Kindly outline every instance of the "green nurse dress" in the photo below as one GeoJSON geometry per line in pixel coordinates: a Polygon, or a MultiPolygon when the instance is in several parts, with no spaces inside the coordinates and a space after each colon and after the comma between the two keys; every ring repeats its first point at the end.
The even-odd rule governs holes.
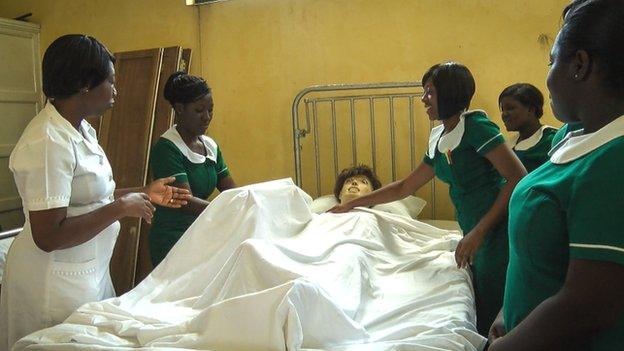
{"type": "Polygon", "coordinates": [[[517,136],[509,142],[512,149],[523,164],[529,173],[537,168],[547,161],[549,157],[548,154],[551,148],[553,138],[557,132],[556,128],[548,126],[543,126],[530,137],[521,141],[517,142],[517,136]]]}
{"type": "MultiPolygon", "coordinates": [[[[621,174],[624,163],[624,117],[620,117],[595,133],[584,135],[579,131],[568,135],[553,151],[549,161],[522,180],[514,190],[509,207],[509,226],[510,254],[504,301],[504,318],[507,331],[511,330],[542,302],[557,293],[563,287],[570,259],[606,261],[624,265],[624,217],[622,213],[624,206],[624,184],[617,175],[621,174]]],[[[577,350],[591,351],[624,350],[624,314],[612,329],[601,332],[586,340],[579,341],[577,350]]]]}
{"type": "MultiPolygon", "coordinates": [[[[195,153],[185,144],[174,126],[161,136],[152,149],[150,157],[150,165],[155,179],[176,176],[176,182],[189,184],[194,197],[207,199],[217,186],[219,180],[229,176],[228,168],[224,161],[221,151],[214,140],[206,136],[201,136],[206,150],[206,156],[195,153]]],[[[160,263],[186,230],[198,216],[178,209],[157,206],[154,216],[149,237],[149,242],[151,258],[154,267],[160,263]]]]}
{"type": "MultiPolygon", "coordinates": [[[[429,142],[429,150],[423,161],[432,166],[437,177],[449,185],[449,193],[456,210],[456,217],[464,234],[469,233],[493,205],[505,181],[490,162],[484,157],[489,151],[505,142],[499,128],[489,120],[484,111],[470,111],[461,115],[459,124],[443,137],[444,125],[439,125],[432,130],[429,142]]],[[[508,257],[507,220],[502,221],[486,235],[484,242],[477,252],[472,266],[473,280],[476,301],[477,329],[481,335],[487,336],[489,328],[502,306],[508,257]]]]}

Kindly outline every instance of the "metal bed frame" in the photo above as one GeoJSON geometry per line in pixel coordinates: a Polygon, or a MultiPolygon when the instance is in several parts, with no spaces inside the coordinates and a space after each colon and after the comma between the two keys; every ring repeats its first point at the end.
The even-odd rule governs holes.
{"type": "Polygon", "coordinates": [[[9,230],[0,232],[0,240],[1,240],[16,236],[17,235],[21,232],[23,228],[21,227],[19,228],[11,229],[9,230]]]}
{"type": "MultiPolygon", "coordinates": [[[[358,164],[357,142],[356,109],[354,105],[358,102],[368,102],[368,116],[364,118],[370,125],[370,141],[372,156],[372,167],[376,172],[378,164],[377,145],[376,124],[377,120],[375,112],[375,102],[384,101],[388,103],[387,121],[380,121],[388,123],[390,138],[390,151],[391,177],[394,182],[397,178],[397,123],[404,123],[404,127],[409,129],[409,160],[412,171],[417,165],[417,161],[423,156],[415,154],[415,143],[428,143],[428,140],[416,140],[414,122],[414,99],[422,97],[424,93],[421,82],[392,82],[390,83],[314,85],[304,89],[296,95],[292,105],[292,116],[295,166],[295,183],[302,188],[303,181],[302,166],[302,158],[303,140],[309,135],[313,136],[312,144],[314,159],[316,197],[321,196],[321,180],[323,176],[332,176],[332,182],[339,173],[339,147],[346,148],[350,147],[351,166],[358,164]],[[327,117],[318,113],[320,104],[328,104],[330,109],[332,153],[333,172],[328,175],[323,174],[321,162],[319,120],[327,117]],[[337,121],[349,119],[351,140],[340,140],[337,131],[337,121]],[[395,108],[396,102],[406,99],[408,104],[407,112],[403,117],[395,108]],[[337,114],[336,103],[347,104],[347,116],[337,114]],[[300,120],[300,110],[304,113],[305,119],[303,125],[300,120]]],[[[435,218],[435,181],[431,181],[431,195],[432,217],[435,218]]],[[[429,123],[429,129],[433,128],[433,123],[429,123]]]]}

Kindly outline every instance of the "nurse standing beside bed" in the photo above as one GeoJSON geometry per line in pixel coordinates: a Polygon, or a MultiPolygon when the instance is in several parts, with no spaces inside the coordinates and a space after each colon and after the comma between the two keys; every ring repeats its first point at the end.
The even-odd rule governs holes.
{"type": "Polygon", "coordinates": [[[486,335],[502,304],[506,268],[508,259],[507,224],[506,217],[509,198],[516,183],[527,173],[521,163],[506,144],[498,127],[489,120],[484,111],[467,111],[475,89],[475,82],[468,68],[458,63],[450,62],[433,66],[422,77],[425,92],[422,99],[431,120],[439,120],[443,123],[431,131],[429,148],[421,164],[404,179],[387,185],[371,193],[334,207],[332,212],[345,212],[357,206],[369,206],[401,199],[413,193],[436,176],[450,185],[449,193],[456,210],[456,215],[460,226],[465,235],[458,246],[455,255],[458,266],[463,267],[471,266],[475,289],[477,317],[477,329],[481,335],[486,335]]]}
{"type": "Polygon", "coordinates": [[[510,146],[523,164],[529,173],[540,166],[548,160],[548,153],[551,148],[552,140],[557,130],[556,128],[540,124],[540,119],[543,114],[543,94],[534,86],[527,83],[517,83],[504,89],[500,95],[498,100],[501,111],[503,121],[508,132],[518,132],[513,135],[510,141],[510,146]]]}
{"type": "Polygon", "coordinates": [[[540,350],[580,350],[601,351],[624,350],[624,183],[621,178],[624,156],[624,48],[621,44],[624,40],[624,3],[620,0],[576,0],[566,7],[562,26],[551,51],[551,60],[547,83],[555,116],[566,123],[581,123],[583,130],[567,135],[553,150],[549,161],[522,180],[514,191],[509,208],[510,258],[505,291],[503,313],[491,329],[491,351],[540,350]]]}
{"type": "Polygon", "coordinates": [[[12,152],[9,166],[13,173],[22,202],[26,221],[23,230],[16,238],[8,253],[2,288],[0,311],[0,349],[7,350],[20,338],[34,331],[60,323],[82,304],[115,296],[109,272],[109,265],[119,228],[118,219],[130,216],[151,221],[154,209],[152,203],[178,208],[187,202],[188,191],[166,185],[175,179],[158,179],[144,188],[116,190],[110,165],[96,138],[95,131],[84,118],[88,116],[100,116],[113,105],[117,93],[115,87],[114,57],[102,44],[92,37],[81,35],[65,35],[55,40],[46,51],[43,58],[43,91],[49,100],[42,111],[29,123],[12,152]]]}
{"type": "Polygon", "coordinates": [[[155,215],[154,222],[149,235],[150,253],[153,266],[157,266],[164,258],[186,230],[206,207],[208,203],[207,199],[215,189],[222,191],[236,187],[235,183],[224,160],[221,149],[213,139],[204,135],[213,117],[214,103],[211,90],[204,79],[181,72],[176,72],[169,77],[164,89],[164,95],[174,109],[177,123],[162,135],[152,149],[150,157],[150,165],[154,177],[175,177],[175,186],[188,190],[192,195],[188,202],[180,208],[159,208],[155,215]]]}

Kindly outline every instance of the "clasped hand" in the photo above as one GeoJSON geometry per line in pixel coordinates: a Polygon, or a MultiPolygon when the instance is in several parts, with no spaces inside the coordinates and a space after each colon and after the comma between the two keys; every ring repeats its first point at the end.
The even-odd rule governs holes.
{"type": "Polygon", "coordinates": [[[187,204],[192,195],[188,190],[168,185],[175,181],[175,177],[168,177],[159,179],[152,182],[143,188],[141,192],[137,192],[129,193],[121,197],[120,201],[123,205],[124,211],[128,216],[142,218],[150,224],[155,210],[154,204],[164,207],[175,208],[179,208],[187,204]]]}

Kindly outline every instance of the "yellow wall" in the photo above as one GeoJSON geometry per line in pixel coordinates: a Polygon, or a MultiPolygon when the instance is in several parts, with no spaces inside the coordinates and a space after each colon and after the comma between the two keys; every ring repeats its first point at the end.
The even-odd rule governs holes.
{"type": "MultiPolygon", "coordinates": [[[[42,50],[58,35],[71,32],[83,32],[99,38],[114,51],[120,51],[172,45],[180,45],[194,49],[192,73],[203,74],[213,88],[216,106],[215,119],[209,132],[220,143],[235,179],[241,184],[294,175],[290,110],[294,96],[307,85],[321,84],[419,80],[423,72],[434,63],[449,60],[461,61],[471,69],[477,81],[477,91],[471,107],[486,109],[497,124],[502,125],[497,106],[497,96],[505,86],[521,81],[533,83],[547,95],[545,87],[549,48],[560,23],[560,13],[568,0],[391,0],[381,1],[359,0],[231,0],[197,8],[184,6],[184,0],[5,0],[0,6],[0,16],[13,17],[26,12],[34,12],[32,20],[42,25],[42,50]]],[[[560,126],[547,107],[544,123],[560,126]]],[[[448,202],[443,212],[446,218],[452,215],[448,202]]]]}
{"type": "MultiPolygon", "coordinates": [[[[234,0],[201,7],[202,68],[204,76],[214,87],[218,114],[210,132],[217,136],[230,161],[231,168],[238,179],[247,182],[293,175],[293,160],[290,109],[293,98],[303,88],[315,84],[379,82],[420,80],[423,72],[434,63],[449,60],[460,61],[468,66],[476,77],[477,89],[472,107],[485,109],[498,124],[502,125],[497,105],[498,94],[507,85],[521,81],[533,83],[544,92],[550,44],[539,40],[542,35],[552,40],[557,32],[561,11],[568,0],[514,0],[403,0],[381,1],[357,0],[341,1],[319,0],[234,0]]],[[[445,202],[436,212],[444,218],[451,218],[454,213],[443,188],[437,196],[445,202]]],[[[547,107],[544,123],[560,126],[547,107]]]]}
{"type": "MultiPolygon", "coordinates": [[[[12,18],[27,13],[33,13],[30,22],[41,24],[41,55],[53,40],[64,34],[79,33],[93,36],[102,42],[113,52],[117,52],[171,46],[182,46],[197,51],[199,39],[197,8],[185,6],[183,0],[40,0],[2,0],[0,4],[0,17],[12,18]]],[[[196,60],[190,68],[195,72],[200,63],[196,60]]]]}

